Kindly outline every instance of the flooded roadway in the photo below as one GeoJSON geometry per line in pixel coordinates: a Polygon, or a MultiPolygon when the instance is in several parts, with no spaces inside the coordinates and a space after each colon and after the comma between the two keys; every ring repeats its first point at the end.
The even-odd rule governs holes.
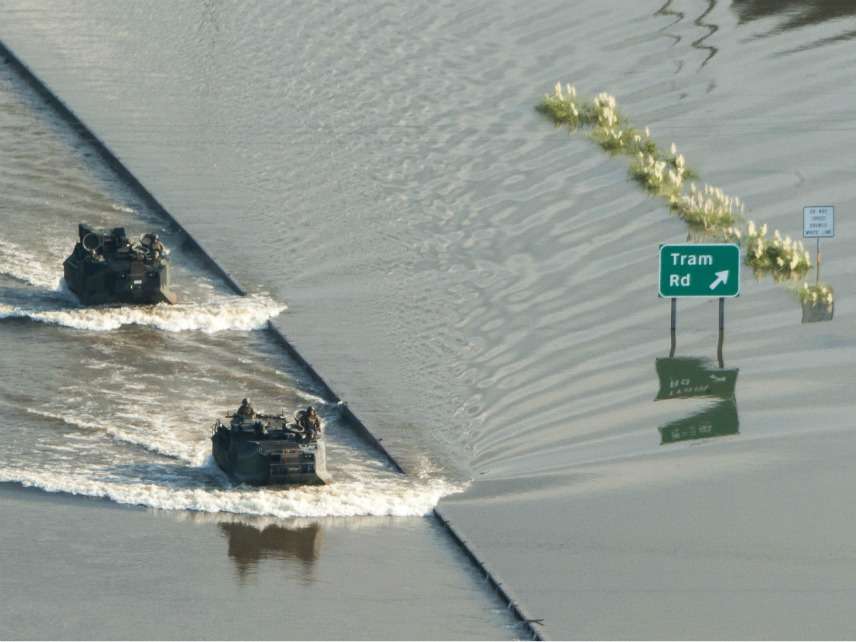
{"type": "Polygon", "coordinates": [[[289,360],[264,325],[286,310],[286,305],[261,292],[239,298],[211,273],[178,231],[146,209],[102,164],[89,145],[57,119],[5,65],[0,68],[0,183],[4,196],[0,211],[0,506],[2,560],[0,626],[3,637],[214,638],[347,637],[517,638],[516,624],[430,513],[440,496],[463,489],[463,482],[425,471],[407,478],[397,472],[341,419],[341,407],[325,398],[301,367],[289,360]],[[243,395],[251,396],[257,407],[274,411],[314,404],[325,422],[332,485],[278,490],[235,487],[212,462],[209,436],[214,420],[234,408],[243,395]],[[132,238],[154,228],[170,248],[178,305],[82,308],[62,284],[62,261],[74,245],[79,220],[101,227],[125,226],[132,238]],[[442,618],[424,608],[428,601],[445,612],[442,618]]]}
{"type": "MultiPolygon", "coordinates": [[[[640,3],[438,4],[331,7],[294,2],[241,8],[189,2],[168,15],[148,3],[53,4],[50,11],[12,2],[3,13],[2,37],[102,136],[139,177],[245,285],[289,306],[283,322],[291,338],[362,419],[410,463],[425,457],[446,479],[475,481],[439,505],[482,556],[556,637],[840,637],[848,628],[856,552],[851,542],[852,417],[854,266],[846,214],[856,204],[851,69],[855,13],[848,2],[673,1],[640,3]],[[835,319],[803,324],[800,307],[786,287],[745,274],[741,297],[726,306],[725,368],[739,370],[732,403],[717,416],[739,426],[713,439],[663,440],[663,434],[731,401],[714,398],[655,400],[661,384],[656,363],[668,354],[668,305],[656,298],[656,247],[686,239],[686,226],[627,179],[627,167],[585,139],[551,127],[531,107],[560,79],[588,94],[609,90],[638,125],[649,125],[664,147],[674,140],[704,179],[745,200],[750,215],[798,238],[805,205],[834,204],[842,218],[836,239],[824,243],[824,278],[837,289],[835,319]]],[[[710,360],[716,345],[716,305],[698,301],[680,305],[677,356],[710,360]]]]}

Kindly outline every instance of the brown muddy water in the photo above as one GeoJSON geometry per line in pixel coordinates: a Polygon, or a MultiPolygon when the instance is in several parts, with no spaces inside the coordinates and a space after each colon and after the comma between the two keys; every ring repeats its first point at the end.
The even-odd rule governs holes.
{"type": "MultiPolygon", "coordinates": [[[[470,485],[440,501],[440,508],[551,637],[849,637],[856,586],[853,441],[856,270],[850,214],[856,202],[853,66],[856,7],[841,1],[502,2],[321,5],[299,2],[243,4],[127,2],[53,3],[47,7],[11,0],[0,11],[0,36],[95,130],[178,219],[261,301],[289,305],[277,321],[350,406],[426,484],[470,485]],[[687,227],[629,180],[625,161],[606,155],[582,135],[555,129],[532,109],[558,79],[588,93],[610,91],[637,125],[648,125],[663,147],[675,141],[703,179],[746,201],[749,216],[798,239],[805,205],[836,205],[838,236],[823,243],[823,278],[837,290],[834,320],[807,324],[789,288],[744,272],[741,297],[726,304],[725,370],[739,372],[728,394],[654,400],[661,386],[657,360],[668,355],[668,304],[656,297],[658,244],[686,240],[687,227]]],[[[714,302],[680,303],[677,357],[694,357],[698,376],[731,377],[710,363],[717,342],[714,302]]],[[[273,379],[261,372],[255,384],[264,389],[273,379]]],[[[195,390],[214,396],[202,381],[195,390]]]]}

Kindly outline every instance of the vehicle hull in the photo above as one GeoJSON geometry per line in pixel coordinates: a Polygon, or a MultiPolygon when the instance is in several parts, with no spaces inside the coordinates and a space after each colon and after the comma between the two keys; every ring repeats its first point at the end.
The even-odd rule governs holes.
{"type": "Polygon", "coordinates": [[[278,485],[322,485],[330,482],[326,467],[326,450],[323,438],[308,444],[301,444],[293,440],[272,440],[247,438],[235,435],[227,430],[215,431],[212,437],[212,447],[214,459],[219,467],[235,482],[259,486],[278,485]]]}
{"type": "Polygon", "coordinates": [[[140,262],[114,262],[104,261],[96,263],[73,255],[64,260],[64,276],[67,287],[85,305],[96,305],[110,303],[145,304],[155,304],[163,302],[174,304],[177,296],[169,290],[169,265],[165,263],[157,266],[148,266],[140,262]]]}

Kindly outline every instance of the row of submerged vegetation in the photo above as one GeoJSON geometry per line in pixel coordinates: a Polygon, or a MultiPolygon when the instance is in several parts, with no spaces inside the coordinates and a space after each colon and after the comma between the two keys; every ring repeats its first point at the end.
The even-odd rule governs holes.
{"type": "MultiPolygon", "coordinates": [[[[688,224],[693,232],[702,233],[706,238],[739,244],[744,251],[745,263],[752,268],[757,278],[769,274],[778,282],[795,281],[804,277],[812,267],[810,255],[801,241],[792,239],[776,230],[769,237],[767,224],[758,225],[746,219],[744,203],[737,197],[729,196],[720,188],[709,185],[698,186],[695,181],[698,177],[673,142],[667,152],[661,149],[653,139],[649,128],[637,129],[620,111],[614,96],[602,92],[589,100],[578,98],[575,86],[556,83],[553,94],[546,94],[536,109],[550,118],[557,125],[566,125],[573,131],[583,127],[591,128],[590,137],[608,153],[630,157],[630,176],[652,195],[663,199],[674,213],[688,224]]],[[[796,292],[803,305],[832,305],[834,293],[828,284],[809,285],[804,283],[796,292]]]]}

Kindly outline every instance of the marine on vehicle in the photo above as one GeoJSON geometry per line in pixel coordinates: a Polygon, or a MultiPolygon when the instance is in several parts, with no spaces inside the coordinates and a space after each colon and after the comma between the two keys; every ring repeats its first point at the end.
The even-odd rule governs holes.
{"type": "Polygon", "coordinates": [[[64,261],[64,275],[67,286],[84,305],[115,303],[155,304],[161,302],[176,303],[176,295],[170,290],[169,253],[156,234],[144,233],[136,243],[129,240],[123,227],[118,227],[108,231],[94,229],[86,224],[79,224],[79,239],[71,255],[64,261]]]}
{"type": "Polygon", "coordinates": [[[325,484],[329,481],[326,465],[326,452],[322,426],[318,415],[311,406],[297,413],[293,421],[288,420],[284,412],[279,415],[269,415],[255,412],[248,399],[244,399],[236,412],[225,416],[230,419],[228,426],[218,419],[214,426],[211,438],[214,459],[220,468],[236,482],[254,485],[325,484]]]}

